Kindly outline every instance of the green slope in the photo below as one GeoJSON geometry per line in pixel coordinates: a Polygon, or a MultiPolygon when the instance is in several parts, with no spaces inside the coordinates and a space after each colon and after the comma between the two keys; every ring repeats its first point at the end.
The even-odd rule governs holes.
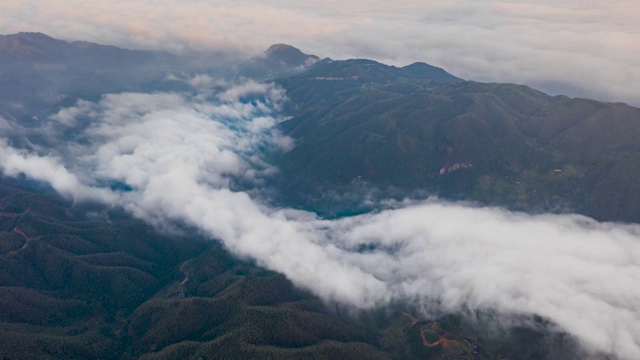
{"type": "Polygon", "coordinates": [[[399,195],[419,190],[447,198],[470,200],[528,211],[577,211],[603,220],[640,221],[640,205],[634,200],[640,198],[640,109],[617,103],[604,103],[591,100],[549,96],[526,86],[464,82],[444,83],[427,79],[414,80],[388,73],[388,67],[372,62],[361,61],[342,65],[341,70],[352,71],[356,79],[342,75],[341,80],[325,80],[336,72],[333,67],[317,68],[294,77],[279,81],[292,101],[288,111],[293,117],[281,125],[281,129],[296,140],[296,146],[277,160],[288,192],[288,201],[296,201],[321,210],[333,206],[321,196],[329,191],[346,194],[361,191],[365,188],[396,189],[399,195]],[[361,80],[363,73],[370,74],[366,81],[361,80]]]}
{"type": "Polygon", "coordinates": [[[122,214],[87,205],[74,206],[51,195],[45,195],[1,184],[0,246],[0,359],[383,359],[458,359],[545,358],[558,351],[576,355],[574,343],[563,335],[550,333],[542,327],[538,330],[516,329],[512,335],[487,336],[485,327],[464,322],[460,317],[448,316],[434,322],[416,318],[409,304],[397,304],[385,309],[356,313],[321,301],[305,291],[296,288],[283,276],[233,258],[215,242],[182,235],[162,236],[140,222],[122,214]]]}

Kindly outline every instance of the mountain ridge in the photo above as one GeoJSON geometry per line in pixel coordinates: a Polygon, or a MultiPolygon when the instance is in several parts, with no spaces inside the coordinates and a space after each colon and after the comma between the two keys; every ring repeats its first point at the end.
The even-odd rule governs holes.
{"type": "Polygon", "coordinates": [[[68,41],[57,39],[45,34],[37,32],[21,32],[16,34],[0,35],[0,63],[52,63],[69,61],[73,62],[90,61],[82,57],[89,57],[93,61],[99,61],[96,65],[103,66],[112,62],[100,62],[100,56],[91,55],[90,51],[101,52],[101,57],[117,57],[121,61],[149,61],[156,57],[172,58],[171,54],[160,51],[151,51],[126,49],[110,45],[105,45],[84,41],[68,41]]]}
{"type": "Polygon", "coordinates": [[[322,193],[330,190],[345,194],[392,187],[405,196],[420,190],[449,199],[468,200],[530,212],[555,212],[574,211],[603,220],[640,222],[640,208],[633,199],[640,198],[639,169],[626,165],[638,163],[640,156],[640,109],[621,103],[606,103],[593,100],[549,95],[522,85],[482,83],[459,81],[445,83],[424,79],[391,78],[382,65],[371,65],[378,67],[364,82],[342,76],[339,81],[325,81],[329,75],[336,79],[335,71],[319,72],[315,69],[279,81],[295,105],[287,109],[292,118],[281,124],[281,130],[296,140],[296,146],[277,161],[288,189],[299,189],[300,201],[318,210],[333,206],[323,199],[322,193]]]}

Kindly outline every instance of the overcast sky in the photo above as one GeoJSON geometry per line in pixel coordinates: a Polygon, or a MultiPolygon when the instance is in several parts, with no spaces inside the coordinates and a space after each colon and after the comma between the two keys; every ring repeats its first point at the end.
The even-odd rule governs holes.
{"type": "Polygon", "coordinates": [[[45,3],[33,0],[11,1],[0,1],[0,32],[6,34],[21,31],[40,31],[64,39],[79,39],[128,47],[179,51],[187,49],[232,49],[256,54],[274,43],[290,43],[308,53],[335,58],[365,57],[396,65],[404,65],[417,61],[423,61],[442,67],[463,78],[482,81],[525,83],[551,93],[563,93],[640,105],[640,3],[636,0],[585,1],[553,1],[547,0],[497,1],[467,0],[456,1],[426,0],[373,1],[369,0],[339,1],[335,0],[309,1],[277,0],[273,1],[169,0],[160,2],[152,0],[117,1],[113,0],[52,0],[45,3]]]}

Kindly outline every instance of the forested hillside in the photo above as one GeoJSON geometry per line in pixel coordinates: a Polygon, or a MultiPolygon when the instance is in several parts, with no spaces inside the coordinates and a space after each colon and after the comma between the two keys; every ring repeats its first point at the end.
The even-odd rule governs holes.
{"type": "Polygon", "coordinates": [[[452,199],[469,200],[527,211],[577,211],[603,220],[640,221],[640,205],[634,200],[640,197],[640,170],[634,165],[640,163],[640,109],[620,103],[608,103],[557,96],[553,97],[527,87],[511,84],[487,84],[440,77],[406,75],[406,70],[368,61],[358,61],[320,63],[310,71],[279,81],[291,99],[289,112],[294,118],[282,124],[282,129],[296,140],[295,148],[282,156],[278,164],[290,189],[294,189],[299,200],[322,209],[321,193],[342,188],[337,192],[369,191],[374,188],[406,195],[416,191],[452,199]]]}

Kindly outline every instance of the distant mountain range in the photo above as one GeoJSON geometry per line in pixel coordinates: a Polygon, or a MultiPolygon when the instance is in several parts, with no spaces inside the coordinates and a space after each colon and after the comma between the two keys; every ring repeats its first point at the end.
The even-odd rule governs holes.
{"type": "Polygon", "coordinates": [[[0,64],[59,64],[71,66],[76,65],[85,68],[91,65],[95,67],[122,67],[133,64],[139,66],[149,62],[165,61],[166,62],[175,61],[176,56],[164,52],[131,50],[123,49],[113,46],[101,45],[84,41],[69,42],[56,39],[41,33],[22,32],[17,34],[7,35],[0,35],[0,64]]]}
{"type": "Polygon", "coordinates": [[[82,41],[66,42],[41,33],[24,33],[0,36],[0,116],[29,123],[34,117],[44,117],[62,107],[72,105],[79,98],[93,100],[106,93],[114,93],[126,91],[175,91],[196,90],[182,80],[175,81],[176,76],[185,78],[199,74],[208,74],[217,78],[240,80],[246,78],[261,80],[270,79],[297,73],[319,60],[317,56],[307,55],[293,47],[281,44],[273,46],[260,56],[238,62],[232,61],[220,54],[189,54],[180,56],[164,52],[132,50],[82,41]]]}
{"type": "MultiPolygon", "coordinates": [[[[209,74],[239,81],[245,78],[274,80],[285,89],[290,100],[284,110],[293,118],[281,125],[281,129],[296,140],[296,146],[276,160],[284,179],[280,185],[288,189],[286,199],[321,211],[340,206],[322,200],[327,189],[347,195],[375,188],[393,192],[397,195],[419,192],[530,211],[577,211],[603,220],[640,221],[640,169],[635,166],[640,158],[640,110],[623,104],[547,95],[525,86],[465,81],[427,63],[417,63],[399,68],[364,59],[338,61],[306,54],[290,45],[276,44],[260,55],[245,61],[225,73],[209,74]]],[[[104,93],[124,91],[196,91],[188,82],[171,80],[166,74],[195,74],[208,71],[179,56],[161,52],[128,50],[84,42],[65,42],[37,32],[0,36],[0,115],[26,123],[74,103],[78,98],[95,99],[104,93]]]]}
{"type": "Polygon", "coordinates": [[[165,76],[167,72],[178,70],[180,62],[177,56],[162,52],[127,50],[112,46],[100,45],[82,41],[68,42],[56,39],[40,33],[20,33],[16,34],[0,36],[0,116],[29,123],[34,117],[44,117],[61,107],[72,105],[78,98],[97,99],[101,94],[125,91],[142,91],[150,83],[165,76]]]}

